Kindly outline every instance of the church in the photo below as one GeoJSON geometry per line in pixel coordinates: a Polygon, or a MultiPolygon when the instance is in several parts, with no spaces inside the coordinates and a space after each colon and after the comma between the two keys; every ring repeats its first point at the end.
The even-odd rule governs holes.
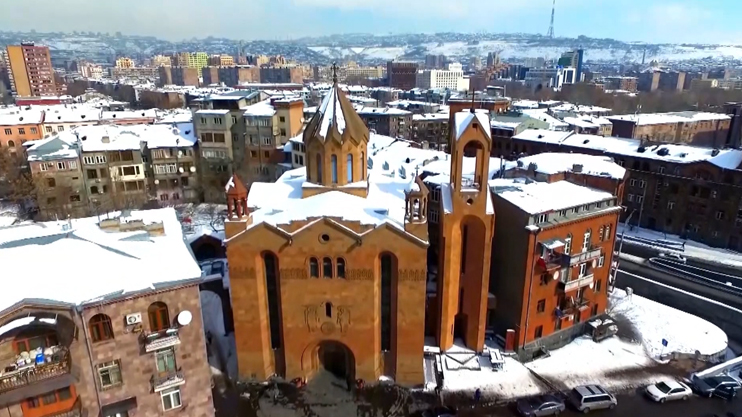
{"type": "Polygon", "coordinates": [[[274,375],[308,382],[321,368],[348,380],[376,381],[384,375],[403,385],[418,385],[424,383],[423,356],[427,313],[434,315],[436,344],[442,351],[453,347],[454,337],[476,352],[482,350],[487,309],[490,253],[494,226],[494,210],[487,182],[489,157],[492,144],[487,113],[468,111],[455,114],[455,126],[451,127],[450,183],[443,186],[433,202],[425,184],[414,170],[372,164],[378,141],[394,142],[392,138],[375,135],[365,126],[336,80],[302,135],[306,150],[306,167],[288,171],[274,183],[252,183],[249,188],[235,175],[226,186],[228,217],[225,228],[240,378],[262,380],[274,375]],[[426,306],[428,267],[428,214],[432,204],[440,214],[440,227],[436,306],[426,306]],[[475,175],[462,175],[463,158],[476,157],[475,175]]]}

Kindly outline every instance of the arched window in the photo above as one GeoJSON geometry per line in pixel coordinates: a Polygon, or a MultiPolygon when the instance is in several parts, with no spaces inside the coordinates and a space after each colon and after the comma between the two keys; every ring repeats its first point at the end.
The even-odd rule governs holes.
{"type": "Polygon", "coordinates": [[[352,184],[353,180],[353,155],[348,153],[347,158],[346,166],[347,176],[347,182],[352,184]]]}
{"type": "Polygon", "coordinates": [[[269,317],[269,322],[271,345],[272,349],[277,349],[281,347],[280,319],[280,308],[279,299],[280,293],[278,279],[278,260],[274,254],[266,252],[263,256],[264,270],[266,285],[266,293],[268,301],[269,317]]]}
{"type": "Polygon", "coordinates": [[[7,146],[11,148],[15,147],[15,144],[13,140],[10,140],[6,143],[9,145],[7,146]]]}
{"type": "Polygon", "coordinates": [[[170,324],[168,308],[166,304],[161,302],[155,302],[150,305],[148,309],[148,313],[150,328],[151,331],[159,331],[167,329],[170,327],[170,324]]]}
{"type": "Polygon", "coordinates": [[[365,172],[367,162],[365,158],[365,152],[361,152],[360,161],[360,165],[361,179],[362,181],[366,180],[366,170],[365,172]]]}
{"type": "Polygon", "coordinates": [[[104,314],[97,314],[90,319],[89,324],[89,328],[90,336],[93,342],[98,342],[108,340],[110,340],[114,338],[110,317],[104,314]]]}
{"type": "Polygon", "coordinates": [[[572,237],[572,236],[570,233],[565,239],[564,254],[569,255],[571,251],[572,237]]]}
{"type": "Polygon", "coordinates": [[[331,155],[331,169],[332,183],[337,185],[338,181],[337,158],[335,154],[331,155]]]}
{"type": "Polygon", "coordinates": [[[322,183],[323,181],[322,160],[321,154],[317,154],[315,159],[316,161],[317,183],[322,183]]]}
{"type": "Polygon", "coordinates": [[[332,259],[328,257],[324,257],[326,258],[323,258],[323,277],[326,278],[332,278],[333,267],[332,263],[332,259]]]}
{"type": "Polygon", "coordinates": [[[394,272],[394,261],[392,255],[388,254],[383,254],[380,258],[381,282],[381,332],[381,347],[382,351],[387,351],[391,349],[392,309],[392,279],[394,272]]]}
{"type": "Polygon", "coordinates": [[[314,278],[318,278],[319,276],[319,268],[318,259],[313,257],[309,259],[309,267],[310,277],[314,278]]]}
{"type": "Polygon", "coordinates": [[[591,231],[589,228],[585,233],[583,239],[582,250],[581,254],[582,253],[586,252],[590,246],[591,235],[591,231]]]}
{"type": "Polygon", "coordinates": [[[346,278],[346,269],[345,260],[342,258],[337,258],[336,263],[336,276],[339,278],[346,278]]]}
{"type": "Polygon", "coordinates": [[[331,302],[326,302],[325,305],[325,313],[326,317],[331,318],[332,316],[332,307],[333,307],[331,302]]]}
{"type": "Polygon", "coordinates": [[[599,231],[599,241],[601,241],[601,243],[604,239],[604,226],[600,226],[599,231]]]}

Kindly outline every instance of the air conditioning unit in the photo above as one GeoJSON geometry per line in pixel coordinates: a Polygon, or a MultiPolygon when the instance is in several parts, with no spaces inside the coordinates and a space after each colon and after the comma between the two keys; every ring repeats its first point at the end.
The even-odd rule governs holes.
{"type": "Polygon", "coordinates": [[[141,313],[132,313],[134,314],[130,314],[126,315],[126,323],[127,325],[131,325],[140,324],[142,321],[142,317],[141,313]]]}

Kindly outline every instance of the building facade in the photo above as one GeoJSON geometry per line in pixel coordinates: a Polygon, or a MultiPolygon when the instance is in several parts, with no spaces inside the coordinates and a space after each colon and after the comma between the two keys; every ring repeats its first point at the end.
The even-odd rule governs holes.
{"type": "Polygon", "coordinates": [[[286,83],[303,84],[304,73],[302,68],[294,66],[265,66],[260,68],[260,83],[286,83]]]}
{"type": "Polygon", "coordinates": [[[445,113],[429,113],[425,114],[416,114],[412,116],[412,125],[411,140],[419,144],[423,147],[443,151],[448,150],[449,120],[449,115],[445,113]]]}
{"type": "Polygon", "coordinates": [[[369,129],[381,135],[397,138],[401,138],[409,140],[411,138],[412,122],[412,113],[408,111],[392,108],[363,107],[356,111],[369,129]]]}
{"type": "Polygon", "coordinates": [[[456,63],[448,64],[448,70],[443,70],[427,69],[419,71],[416,76],[416,87],[424,89],[447,89],[455,91],[466,91],[469,89],[468,80],[464,79],[464,73],[461,64],[456,63]]]}
{"type": "Polygon", "coordinates": [[[722,113],[711,113],[687,111],[686,112],[622,115],[610,116],[606,117],[613,124],[612,133],[615,137],[636,138],[657,142],[687,144],[709,147],[722,147],[726,145],[731,123],[731,117],[722,113]]]}
{"type": "Polygon", "coordinates": [[[25,97],[50,96],[57,96],[58,92],[54,76],[49,48],[45,46],[37,46],[33,43],[23,43],[19,45],[7,45],[5,57],[11,89],[16,96],[25,97]]]}
{"type": "Polygon", "coordinates": [[[417,80],[418,64],[414,62],[390,61],[387,64],[387,74],[389,86],[396,89],[409,90],[415,88],[417,80]]]}

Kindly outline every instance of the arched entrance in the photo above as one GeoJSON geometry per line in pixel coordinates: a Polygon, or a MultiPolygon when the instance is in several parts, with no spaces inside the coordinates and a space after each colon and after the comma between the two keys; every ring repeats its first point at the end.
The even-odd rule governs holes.
{"type": "Polygon", "coordinates": [[[340,341],[332,340],[323,340],[309,345],[302,356],[302,366],[305,377],[308,381],[314,378],[318,372],[325,372],[330,374],[337,378],[352,384],[356,377],[355,358],[352,350],[340,341]]]}

